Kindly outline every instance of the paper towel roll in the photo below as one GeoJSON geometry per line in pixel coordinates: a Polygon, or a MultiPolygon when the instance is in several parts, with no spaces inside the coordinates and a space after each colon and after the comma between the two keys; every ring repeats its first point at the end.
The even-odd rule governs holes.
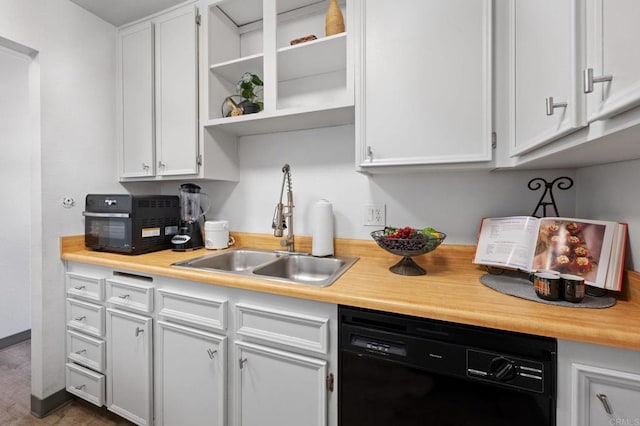
{"type": "Polygon", "coordinates": [[[334,254],[333,239],[334,235],[333,226],[333,214],[332,205],[327,199],[320,199],[314,206],[312,218],[313,219],[312,232],[312,256],[329,256],[334,254]]]}

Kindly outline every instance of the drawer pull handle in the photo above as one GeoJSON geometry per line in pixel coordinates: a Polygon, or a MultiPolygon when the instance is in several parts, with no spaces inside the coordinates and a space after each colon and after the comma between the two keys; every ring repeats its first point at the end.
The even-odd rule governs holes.
{"type": "Polygon", "coordinates": [[[207,352],[209,356],[209,358],[213,360],[215,355],[217,352],[217,350],[207,349],[207,352]]]}
{"type": "Polygon", "coordinates": [[[87,350],[85,349],[84,349],[74,352],[79,355],[80,354],[85,353],[86,355],[87,350]]]}
{"type": "Polygon", "coordinates": [[[117,296],[122,299],[126,299],[130,298],[130,295],[128,294],[125,294],[117,296]]]}
{"type": "Polygon", "coordinates": [[[247,359],[245,357],[244,359],[240,359],[239,362],[239,368],[242,369],[243,369],[244,365],[247,363],[247,359]]]}
{"type": "Polygon", "coordinates": [[[86,286],[82,285],[80,286],[75,286],[74,289],[79,290],[85,290],[86,288],[86,286]]]}
{"type": "Polygon", "coordinates": [[[136,328],[135,335],[136,337],[140,335],[139,334],[144,332],[144,329],[137,327],[136,328]]]}
{"type": "Polygon", "coordinates": [[[76,317],[75,320],[78,321],[82,321],[86,319],[86,316],[79,316],[81,317],[76,317]]]}
{"type": "Polygon", "coordinates": [[[75,386],[73,387],[78,390],[82,390],[82,389],[86,388],[86,385],[82,384],[83,385],[75,386]]]}
{"type": "Polygon", "coordinates": [[[608,415],[612,415],[613,414],[613,410],[612,410],[607,397],[605,394],[596,394],[597,397],[601,402],[605,410],[605,411],[608,415]]]}

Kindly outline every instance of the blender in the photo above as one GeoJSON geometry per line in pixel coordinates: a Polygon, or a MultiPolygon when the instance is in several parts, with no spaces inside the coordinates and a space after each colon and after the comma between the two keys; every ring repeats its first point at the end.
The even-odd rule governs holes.
{"type": "Polygon", "coordinates": [[[202,210],[201,205],[201,197],[203,196],[209,200],[207,194],[199,192],[201,188],[197,185],[188,183],[181,185],[179,194],[180,200],[180,224],[178,234],[173,237],[171,241],[174,246],[173,251],[188,251],[204,247],[204,243],[199,219],[207,212],[210,206],[209,201],[206,210],[202,210]]]}

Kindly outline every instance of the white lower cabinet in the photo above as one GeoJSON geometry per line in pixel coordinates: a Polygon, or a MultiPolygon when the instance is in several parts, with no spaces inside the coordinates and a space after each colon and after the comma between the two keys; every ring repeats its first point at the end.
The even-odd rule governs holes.
{"type": "Polygon", "coordinates": [[[65,365],[67,391],[96,405],[101,406],[138,425],[189,426],[337,426],[337,396],[331,388],[332,380],[337,374],[337,305],[164,277],[144,276],[129,272],[67,262],[67,357],[65,365]],[[86,282],[104,283],[91,302],[77,299],[77,292],[85,291],[86,282]]]}
{"type": "Polygon", "coordinates": [[[69,264],[65,273],[66,303],[66,354],[65,377],[66,389],[69,393],[86,400],[98,406],[104,406],[106,391],[105,387],[106,351],[106,343],[104,339],[106,329],[105,324],[104,290],[105,278],[109,271],[101,268],[88,265],[69,264]]]}
{"type": "Polygon", "coordinates": [[[573,425],[588,426],[611,425],[640,425],[640,375],[616,370],[574,363],[572,368],[573,408],[574,416],[573,425]]]}
{"type": "Polygon", "coordinates": [[[164,321],[158,321],[155,348],[157,356],[155,397],[157,402],[156,424],[169,426],[176,425],[186,426],[193,425],[226,426],[226,391],[227,381],[226,337],[164,321]]]}
{"type": "Polygon", "coordinates": [[[640,425],[640,352],[631,350],[560,340],[558,344],[557,415],[556,424],[571,426],[633,426],[640,425]]]}
{"type": "Polygon", "coordinates": [[[107,406],[109,410],[139,425],[153,425],[152,396],[152,318],[130,313],[116,309],[108,308],[107,313],[107,345],[108,349],[107,364],[107,406]]]}
{"type": "Polygon", "coordinates": [[[237,386],[237,415],[238,425],[247,426],[323,426],[327,424],[327,402],[325,384],[327,373],[327,362],[323,360],[274,349],[264,346],[243,342],[236,342],[237,358],[236,368],[237,386]]]}

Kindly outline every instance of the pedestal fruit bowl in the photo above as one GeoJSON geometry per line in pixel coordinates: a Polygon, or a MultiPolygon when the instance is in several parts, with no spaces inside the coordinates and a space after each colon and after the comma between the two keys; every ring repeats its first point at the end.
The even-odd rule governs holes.
{"type": "Polygon", "coordinates": [[[413,276],[426,274],[426,270],[415,263],[412,257],[428,253],[436,249],[444,240],[447,236],[442,232],[437,231],[432,228],[416,229],[409,227],[399,228],[387,227],[382,230],[373,231],[371,235],[378,245],[385,250],[396,255],[402,256],[402,259],[397,263],[388,269],[392,272],[401,275],[413,276]]]}

